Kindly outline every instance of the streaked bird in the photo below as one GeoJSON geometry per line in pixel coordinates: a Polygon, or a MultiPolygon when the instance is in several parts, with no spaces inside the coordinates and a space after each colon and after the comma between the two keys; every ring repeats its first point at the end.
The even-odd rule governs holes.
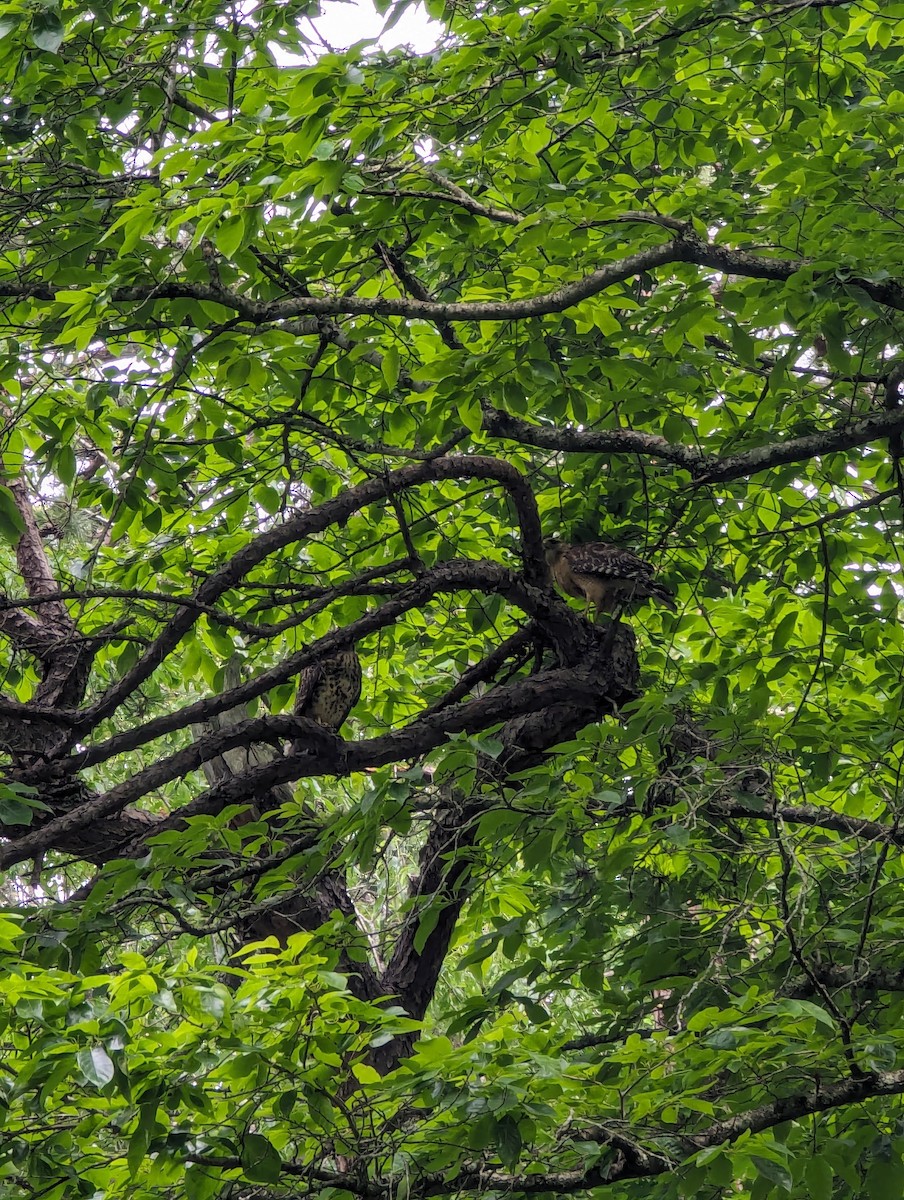
{"type": "Polygon", "coordinates": [[[654,566],[627,549],[600,542],[573,545],[562,541],[550,540],[544,543],[547,561],[554,581],[565,594],[586,600],[585,615],[594,607],[596,618],[601,613],[638,605],[652,599],[676,612],[673,590],[656,580],[654,566]]]}
{"type": "Polygon", "coordinates": [[[362,688],[362,670],[359,657],[354,647],[346,647],[306,668],[300,674],[294,709],[296,714],[310,719],[334,731],[338,731],[359,699],[362,688]]]}

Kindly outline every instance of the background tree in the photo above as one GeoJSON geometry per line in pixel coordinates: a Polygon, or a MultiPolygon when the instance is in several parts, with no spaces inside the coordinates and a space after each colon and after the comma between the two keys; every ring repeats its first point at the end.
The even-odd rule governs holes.
{"type": "MultiPolygon", "coordinates": [[[[4,751],[0,1196],[419,1198],[484,1194],[897,1196],[904,1138],[902,1039],[902,576],[904,4],[859,0],[545,2],[434,6],[445,32],[435,54],[323,46],[303,4],[8,2],[0,19],[0,205],[3,434],[0,748],[4,751]],[[679,605],[596,626],[549,586],[542,537],[608,541],[653,560],[679,605]],[[355,653],[363,665],[362,697],[337,731],[295,688],[355,653]]],[[[391,27],[409,1],[384,6],[391,27]]]]}

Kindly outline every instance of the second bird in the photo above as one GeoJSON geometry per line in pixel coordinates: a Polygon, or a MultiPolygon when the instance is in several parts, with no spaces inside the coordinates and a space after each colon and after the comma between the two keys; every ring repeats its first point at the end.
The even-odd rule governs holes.
{"type": "Polygon", "coordinates": [[[352,646],[344,648],[304,669],[300,674],[294,709],[297,715],[306,717],[334,731],[338,731],[359,699],[362,688],[362,668],[356,649],[352,646]]]}

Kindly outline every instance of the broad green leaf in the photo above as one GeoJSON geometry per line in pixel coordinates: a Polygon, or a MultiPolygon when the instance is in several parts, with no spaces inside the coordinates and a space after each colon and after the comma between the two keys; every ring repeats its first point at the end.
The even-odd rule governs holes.
{"type": "Polygon", "coordinates": [[[32,18],[30,29],[31,41],[41,50],[56,53],[62,44],[65,34],[65,30],[59,14],[54,8],[48,7],[37,11],[32,18]]]}
{"type": "Polygon", "coordinates": [[[25,526],[13,495],[7,487],[0,485],[0,535],[10,544],[15,545],[24,531],[25,526]]]}
{"type": "Polygon", "coordinates": [[[381,365],[382,373],[387,385],[390,390],[394,389],[399,379],[399,357],[397,347],[391,346],[386,351],[383,356],[381,365]]]}
{"type": "Polygon", "coordinates": [[[95,1046],[80,1050],[77,1056],[78,1067],[85,1081],[98,1087],[102,1087],[111,1082],[114,1076],[114,1068],[113,1063],[103,1046],[95,1046]]]}
{"type": "Polygon", "coordinates": [[[804,1169],[804,1177],[811,1196],[814,1200],[830,1200],[833,1193],[833,1172],[831,1166],[824,1158],[818,1156],[808,1159],[804,1169]]]}
{"type": "Polygon", "coordinates": [[[251,1183],[277,1183],[280,1176],[281,1162],[280,1157],[270,1141],[264,1135],[249,1133],[242,1136],[241,1147],[241,1161],[244,1174],[251,1183]]]}
{"type": "Polygon", "coordinates": [[[215,232],[215,239],[217,247],[225,256],[230,257],[234,255],[243,244],[246,234],[245,224],[241,215],[234,215],[226,218],[218,226],[215,232]]]}

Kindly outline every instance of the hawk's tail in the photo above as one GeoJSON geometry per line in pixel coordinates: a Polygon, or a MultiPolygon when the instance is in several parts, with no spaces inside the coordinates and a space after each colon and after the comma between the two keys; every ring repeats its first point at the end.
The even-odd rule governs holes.
{"type": "Polygon", "coordinates": [[[649,586],[649,596],[654,599],[666,607],[673,612],[677,612],[677,605],[675,601],[673,590],[661,583],[657,582],[652,582],[649,586]]]}

